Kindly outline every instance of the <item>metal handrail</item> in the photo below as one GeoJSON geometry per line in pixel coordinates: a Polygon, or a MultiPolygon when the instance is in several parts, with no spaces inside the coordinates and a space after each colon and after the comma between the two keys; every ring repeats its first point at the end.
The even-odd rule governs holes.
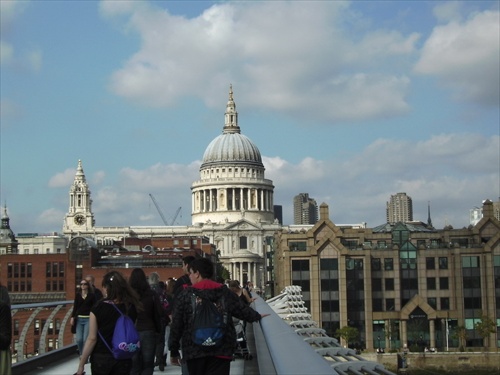
{"type": "Polygon", "coordinates": [[[50,324],[53,320],[59,310],[66,306],[71,305],[62,318],[57,338],[57,348],[61,349],[69,346],[73,346],[74,343],[64,346],[64,334],[72,313],[74,301],[69,300],[67,301],[58,301],[37,303],[17,304],[11,306],[11,315],[13,319],[22,311],[32,311],[19,329],[20,333],[18,343],[14,350],[15,355],[13,355],[13,368],[16,364],[29,360],[24,354],[28,330],[30,329],[32,322],[36,319],[40,312],[47,308],[53,308],[41,330],[39,340],[40,344],[37,355],[41,355],[47,353],[46,342],[50,324]]]}

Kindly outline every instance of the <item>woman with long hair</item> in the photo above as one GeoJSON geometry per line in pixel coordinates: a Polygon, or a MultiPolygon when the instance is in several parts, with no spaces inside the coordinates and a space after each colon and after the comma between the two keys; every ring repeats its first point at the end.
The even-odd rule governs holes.
{"type": "Polygon", "coordinates": [[[93,307],[96,302],[96,297],[94,293],[93,288],[85,279],[80,282],[80,291],[76,293],[71,320],[70,323],[72,327],[72,332],[76,333],[76,340],[79,354],[82,354],[84,345],[89,333],[89,321],[91,308],[93,307]]]}
{"type": "Polygon", "coordinates": [[[141,342],[141,349],[136,353],[132,359],[132,368],[131,375],[152,375],[154,371],[155,351],[157,339],[157,335],[161,330],[161,324],[158,320],[161,313],[156,310],[160,308],[157,294],[152,289],[147,279],[144,271],[140,268],[135,268],[130,275],[129,282],[130,286],[135,290],[137,294],[141,296],[141,302],[143,306],[143,310],[139,312],[137,317],[136,326],[141,342]]]}
{"type": "Polygon", "coordinates": [[[119,271],[110,271],[104,277],[102,283],[102,287],[105,293],[106,297],[100,301],[91,309],[89,321],[89,334],[80,358],[80,362],[76,374],[80,375],[84,374],[84,367],[90,355],[91,371],[92,375],[129,375],[133,364],[131,359],[115,359],[108,348],[111,344],[116,322],[121,315],[116,309],[117,308],[123,313],[127,315],[135,322],[138,312],[142,311],[142,305],[138,294],[130,286],[127,281],[119,271]],[[106,340],[107,344],[102,341],[106,340]]]}

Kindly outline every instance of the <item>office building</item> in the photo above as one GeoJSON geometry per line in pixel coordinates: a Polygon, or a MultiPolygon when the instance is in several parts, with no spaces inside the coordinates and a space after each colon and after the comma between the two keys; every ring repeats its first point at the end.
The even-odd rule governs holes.
{"type": "Polygon", "coordinates": [[[387,223],[393,224],[398,222],[402,222],[404,223],[413,221],[413,212],[412,199],[403,192],[391,195],[390,200],[387,204],[386,209],[386,213],[387,223]]]}
{"type": "Polygon", "coordinates": [[[317,222],[318,218],[318,207],[316,202],[314,199],[310,198],[308,193],[301,193],[293,198],[294,222],[295,225],[299,225],[303,224],[307,225],[311,224],[313,225],[317,222]]]}
{"type": "Polygon", "coordinates": [[[497,322],[500,317],[500,222],[493,216],[493,203],[487,199],[483,205],[483,217],[473,228],[436,230],[420,222],[387,224],[371,228],[357,228],[338,226],[330,220],[328,206],[321,204],[319,222],[307,231],[277,232],[274,240],[276,289],[280,290],[289,284],[301,286],[304,299],[313,317],[329,335],[334,335],[337,329],[347,326],[358,328],[360,340],[352,345],[370,349],[377,348],[393,349],[407,346],[447,348],[459,346],[458,339],[448,334],[463,325],[466,329],[466,347],[489,346],[492,350],[500,346],[500,327],[497,322]],[[485,337],[480,336],[474,325],[481,320],[484,315],[497,324],[495,332],[485,337]]]}

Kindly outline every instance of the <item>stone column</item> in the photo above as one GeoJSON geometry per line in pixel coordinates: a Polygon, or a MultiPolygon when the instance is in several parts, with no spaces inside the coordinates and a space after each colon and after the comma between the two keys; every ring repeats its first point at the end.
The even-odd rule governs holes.
{"type": "Polygon", "coordinates": [[[402,342],[403,347],[407,346],[407,320],[402,320],[401,323],[401,334],[402,342]]]}
{"type": "Polygon", "coordinates": [[[233,195],[231,199],[233,200],[233,211],[236,210],[236,189],[234,188],[232,188],[233,192],[233,195]]]}
{"type": "Polygon", "coordinates": [[[430,348],[434,348],[436,347],[435,338],[435,320],[433,319],[429,321],[430,335],[430,348]]]}

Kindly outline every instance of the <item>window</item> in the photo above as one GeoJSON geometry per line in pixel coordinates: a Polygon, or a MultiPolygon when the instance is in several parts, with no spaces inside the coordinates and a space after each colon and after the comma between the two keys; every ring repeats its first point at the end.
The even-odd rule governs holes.
{"type": "Polygon", "coordinates": [[[462,267],[465,268],[478,268],[479,266],[479,257],[475,256],[466,256],[462,257],[462,267]]]}
{"type": "Polygon", "coordinates": [[[441,310],[449,310],[450,308],[449,302],[449,298],[445,297],[441,298],[440,299],[441,310]]]}
{"type": "Polygon", "coordinates": [[[382,279],[380,278],[373,278],[372,281],[372,291],[382,291],[382,279]]]}
{"type": "Polygon", "coordinates": [[[373,311],[383,311],[383,299],[379,298],[374,298],[372,302],[373,311]]]}
{"type": "Polygon", "coordinates": [[[339,312],[339,305],[340,305],[338,300],[322,300],[321,303],[322,312],[339,312]]]}
{"type": "Polygon", "coordinates": [[[436,290],[436,279],[433,277],[428,277],[427,280],[427,290],[436,290]]]}
{"type": "Polygon", "coordinates": [[[39,335],[40,333],[40,321],[39,319],[35,319],[34,330],[34,335],[39,335]]]}
{"type": "Polygon", "coordinates": [[[346,259],[346,270],[362,270],[363,268],[363,259],[347,258],[346,259]]]}
{"type": "Polygon", "coordinates": [[[372,258],[371,265],[372,267],[372,271],[377,271],[381,270],[381,259],[379,258],[372,258]]]}
{"type": "Polygon", "coordinates": [[[356,239],[341,239],[341,243],[347,248],[351,250],[356,250],[358,247],[358,240],[356,239]]]}
{"type": "Polygon", "coordinates": [[[386,278],[385,281],[385,290],[388,291],[393,291],[394,289],[394,279],[392,278],[386,278]]]}
{"type": "Polygon", "coordinates": [[[393,258],[385,258],[384,261],[384,269],[387,270],[393,270],[394,268],[393,262],[393,258]]]}
{"type": "Polygon", "coordinates": [[[436,298],[431,297],[433,298],[428,298],[427,301],[429,305],[430,306],[434,309],[438,308],[437,307],[437,303],[436,298]]]}
{"type": "Polygon", "coordinates": [[[439,269],[448,269],[448,258],[446,257],[439,257],[439,269]]]}
{"type": "Polygon", "coordinates": [[[427,270],[431,270],[435,269],[435,258],[433,257],[426,257],[426,268],[427,270]]]}
{"type": "Polygon", "coordinates": [[[439,280],[439,289],[442,290],[448,290],[449,288],[449,286],[448,277],[440,277],[439,280]]]}
{"type": "Polygon", "coordinates": [[[338,279],[321,279],[321,290],[324,291],[337,291],[339,290],[339,286],[338,279]]]}
{"type": "Polygon", "coordinates": [[[290,241],[288,244],[290,251],[306,251],[307,249],[307,242],[305,241],[290,241]]]}
{"type": "Polygon", "coordinates": [[[320,261],[320,265],[321,271],[328,270],[329,270],[333,271],[338,270],[338,259],[334,258],[322,258],[320,261]]]}
{"type": "Polygon", "coordinates": [[[247,249],[247,237],[245,236],[241,236],[239,239],[239,249],[247,249]]]}
{"type": "Polygon", "coordinates": [[[377,249],[386,249],[387,247],[386,241],[377,241],[377,249]]]}
{"type": "Polygon", "coordinates": [[[389,298],[387,299],[386,300],[386,311],[394,311],[395,309],[395,299],[393,298],[389,298]]]}
{"type": "Polygon", "coordinates": [[[480,309],[482,308],[481,303],[481,297],[471,297],[467,298],[464,298],[464,308],[467,309],[480,309]]]}

